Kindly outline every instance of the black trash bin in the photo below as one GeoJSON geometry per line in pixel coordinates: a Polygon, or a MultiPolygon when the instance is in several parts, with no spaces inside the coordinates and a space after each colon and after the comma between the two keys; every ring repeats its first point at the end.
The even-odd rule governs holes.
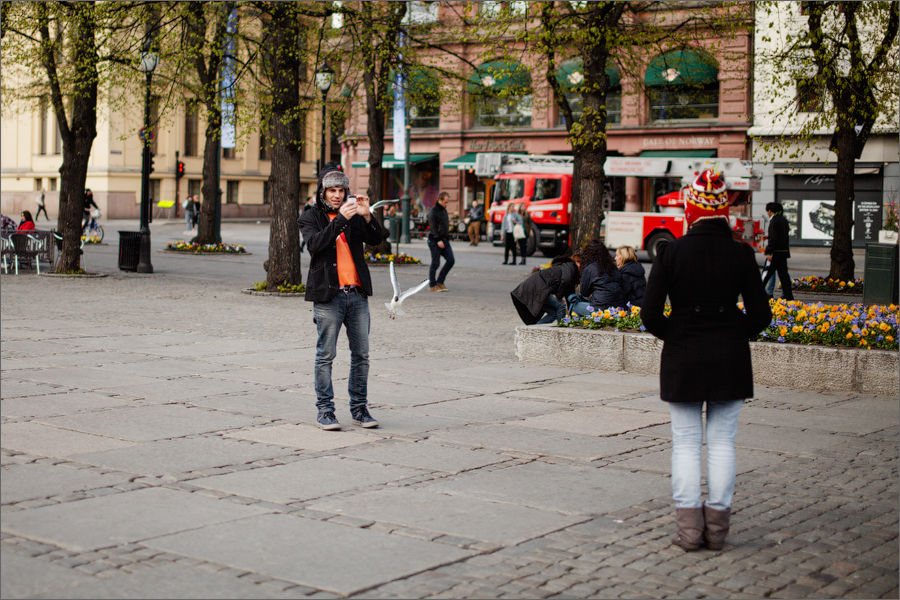
{"type": "Polygon", "coordinates": [[[140,232],[124,231],[119,231],[119,250],[118,267],[120,270],[136,272],[139,261],[140,253],[140,232]]]}
{"type": "Polygon", "coordinates": [[[868,243],[866,247],[863,302],[867,304],[897,304],[900,279],[898,259],[900,255],[900,247],[896,244],[886,244],[868,243]]]}

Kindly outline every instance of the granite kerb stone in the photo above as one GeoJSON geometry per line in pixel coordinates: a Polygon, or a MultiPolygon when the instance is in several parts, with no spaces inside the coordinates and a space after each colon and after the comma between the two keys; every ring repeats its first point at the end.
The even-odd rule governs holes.
{"type": "MultiPolygon", "coordinates": [[[[750,342],[754,381],[758,384],[812,390],[829,393],[854,392],[895,397],[900,387],[900,353],[894,351],[757,342],[750,342]]],[[[516,353],[519,361],[545,365],[566,366],[577,364],[584,368],[606,371],[621,371],[638,374],[658,374],[663,342],[650,334],[556,327],[552,325],[517,326],[515,335],[516,353]]]]}

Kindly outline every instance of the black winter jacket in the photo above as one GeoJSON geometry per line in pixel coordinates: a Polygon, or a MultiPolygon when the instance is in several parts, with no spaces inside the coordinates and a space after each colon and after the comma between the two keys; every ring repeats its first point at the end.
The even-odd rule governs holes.
{"type": "Polygon", "coordinates": [[[646,285],[645,271],[643,267],[639,262],[631,261],[622,265],[619,271],[622,281],[624,300],[626,304],[629,302],[634,306],[640,307],[645,293],[646,285]]]}
{"type": "Polygon", "coordinates": [[[772,255],[775,252],[784,253],[785,258],[790,258],[789,243],[789,223],[782,213],[777,213],[769,220],[768,235],[768,242],[766,250],[766,254],[772,255]]]}
{"type": "Polygon", "coordinates": [[[599,263],[595,261],[582,268],[580,294],[589,298],[592,307],[596,310],[603,310],[613,307],[625,307],[622,280],[617,270],[611,275],[599,272],[599,263]]]}
{"type": "Polygon", "coordinates": [[[446,243],[450,243],[449,226],[449,216],[447,210],[437,202],[429,212],[428,217],[429,232],[428,237],[437,241],[443,241],[446,243]]]}
{"type": "Polygon", "coordinates": [[[511,292],[512,301],[520,317],[527,326],[537,323],[543,311],[543,305],[551,294],[563,301],[569,294],[573,293],[578,282],[578,269],[574,261],[567,257],[562,258],[558,257],[552,261],[550,268],[541,270],[531,275],[511,292]]]}
{"type": "Polygon", "coordinates": [[[328,303],[336,296],[340,288],[337,270],[336,239],[340,234],[344,233],[350,248],[355,266],[366,295],[371,296],[373,292],[370,274],[364,258],[364,244],[377,245],[382,241],[382,232],[377,220],[373,216],[369,222],[357,214],[349,220],[339,213],[332,221],[324,210],[317,206],[305,210],[299,220],[302,234],[311,255],[309,270],[306,283],[305,300],[315,302],[328,303]]]}
{"type": "Polygon", "coordinates": [[[663,341],[660,369],[660,399],[669,402],[703,402],[745,399],[753,396],[753,380],[749,339],[754,338],[771,322],[772,314],[761,280],[752,248],[733,239],[731,229],[724,218],[697,221],[682,238],[662,246],[658,252],[651,270],[641,311],[641,317],[647,331],[663,341]],[[671,302],[671,314],[667,318],[663,312],[667,295],[671,302]],[[736,307],[739,295],[743,301],[746,314],[736,307]]]}

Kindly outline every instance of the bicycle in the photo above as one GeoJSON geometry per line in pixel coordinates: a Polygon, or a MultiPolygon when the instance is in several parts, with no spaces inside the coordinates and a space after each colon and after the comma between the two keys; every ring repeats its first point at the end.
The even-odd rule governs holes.
{"type": "Polygon", "coordinates": [[[82,240],[98,243],[102,242],[104,235],[104,230],[98,221],[101,216],[100,210],[92,208],[90,211],[90,219],[83,229],[82,240]]]}

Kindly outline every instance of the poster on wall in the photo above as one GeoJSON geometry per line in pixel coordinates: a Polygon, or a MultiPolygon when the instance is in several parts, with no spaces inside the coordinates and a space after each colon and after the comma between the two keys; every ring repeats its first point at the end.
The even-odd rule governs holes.
{"type": "MultiPolygon", "coordinates": [[[[792,202],[796,207],[797,201],[783,201],[785,216],[792,225],[790,234],[792,238],[799,238],[803,240],[820,241],[827,246],[831,245],[834,233],[835,204],[833,200],[801,200],[799,212],[794,206],[791,210],[795,219],[799,219],[799,232],[794,226],[789,213],[789,206],[792,202]]],[[[876,242],[882,225],[882,207],[878,201],[870,200],[853,202],[853,213],[854,225],[851,231],[851,239],[859,243],[876,242]]]]}
{"type": "Polygon", "coordinates": [[[789,224],[789,238],[797,238],[799,233],[798,210],[798,200],[782,200],[783,215],[789,224]]]}

